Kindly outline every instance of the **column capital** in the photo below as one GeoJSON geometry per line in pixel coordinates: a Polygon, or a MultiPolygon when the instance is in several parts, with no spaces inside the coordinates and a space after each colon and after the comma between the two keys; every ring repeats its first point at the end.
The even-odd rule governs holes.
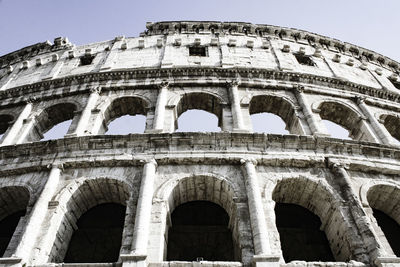
{"type": "Polygon", "coordinates": [[[349,168],[349,163],[339,162],[335,160],[329,159],[331,158],[326,158],[327,166],[333,170],[337,170],[342,169],[348,170],[349,168]]]}
{"type": "Polygon", "coordinates": [[[48,164],[47,167],[49,170],[56,168],[60,169],[61,170],[65,169],[64,168],[64,164],[62,163],[51,163],[53,164],[48,164]]]}
{"type": "Polygon", "coordinates": [[[293,88],[296,93],[304,93],[305,88],[304,87],[304,86],[297,84],[298,85],[294,85],[293,88]]]}
{"type": "Polygon", "coordinates": [[[170,82],[165,80],[163,81],[159,84],[157,86],[159,89],[168,88],[170,84],[170,82]]]}
{"type": "Polygon", "coordinates": [[[364,96],[356,96],[355,99],[356,103],[359,104],[365,104],[366,97],[364,96]]]}
{"type": "Polygon", "coordinates": [[[102,89],[100,86],[96,86],[98,87],[91,87],[90,90],[91,93],[95,93],[100,94],[102,89]]]}
{"type": "Polygon", "coordinates": [[[29,97],[28,98],[25,102],[27,103],[25,104],[32,104],[37,101],[37,98],[33,96],[29,97]]]}
{"type": "Polygon", "coordinates": [[[143,159],[139,161],[144,164],[144,165],[150,163],[157,167],[157,165],[158,165],[156,160],[153,158],[145,158],[147,159],[143,159]]]}
{"type": "Polygon", "coordinates": [[[241,165],[245,165],[246,163],[250,163],[254,165],[255,166],[256,166],[258,162],[257,161],[255,158],[244,158],[240,159],[240,161],[241,165]]]}
{"type": "Polygon", "coordinates": [[[226,81],[226,84],[228,88],[236,87],[240,85],[241,83],[240,79],[234,79],[226,81]]]}

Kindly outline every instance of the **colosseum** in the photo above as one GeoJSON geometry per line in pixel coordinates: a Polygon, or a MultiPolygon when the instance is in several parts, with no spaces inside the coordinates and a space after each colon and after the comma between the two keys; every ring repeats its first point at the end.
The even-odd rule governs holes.
{"type": "Polygon", "coordinates": [[[62,37],[27,47],[0,57],[0,247],[1,251],[0,266],[75,267],[221,267],[225,266],[286,267],[400,267],[400,142],[400,64],[392,59],[358,46],[305,31],[277,26],[234,22],[202,22],[186,21],[148,23],[144,32],[134,38],[118,37],[109,41],[77,46],[62,37]],[[178,118],[188,110],[202,110],[216,116],[220,132],[178,132],[178,118]],[[271,112],[285,122],[287,134],[254,133],[252,115],[271,112]],[[143,132],[123,135],[106,134],[111,122],[125,115],[144,115],[143,132]],[[45,133],[66,120],[71,122],[66,134],[55,140],[42,140],[45,133]],[[332,138],[323,121],[328,120],[348,130],[350,139],[332,138]]]}

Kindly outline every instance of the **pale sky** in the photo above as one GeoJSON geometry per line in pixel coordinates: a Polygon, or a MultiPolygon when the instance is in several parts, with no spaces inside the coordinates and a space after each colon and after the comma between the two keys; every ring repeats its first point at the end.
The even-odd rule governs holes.
{"type": "Polygon", "coordinates": [[[63,36],[68,37],[71,42],[78,45],[108,40],[121,35],[133,37],[145,30],[145,25],[147,21],[188,20],[241,21],[254,23],[284,26],[306,30],[355,44],[375,51],[396,60],[400,61],[399,49],[400,45],[399,23],[400,0],[338,0],[334,1],[320,0],[248,0],[244,1],[234,0],[149,0],[145,1],[123,0],[0,0],[0,56],[29,45],[48,40],[53,41],[55,37],[63,36]]]}

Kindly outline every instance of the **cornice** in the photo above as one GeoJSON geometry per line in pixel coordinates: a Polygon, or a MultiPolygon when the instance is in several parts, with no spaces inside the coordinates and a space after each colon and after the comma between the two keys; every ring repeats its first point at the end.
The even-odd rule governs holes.
{"type": "Polygon", "coordinates": [[[266,24],[255,24],[244,22],[230,22],[208,21],[163,21],[165,22],[146,23],[146,31],[140,34],[140,36],[163,35],[182,33],[183,34],[201,34],[236,35],[241,35],[267,37],[303,43],[313,46],[343,53],[347,52],[358,58],[368,60],[393,69],[397,72],[400,67],[399,62],[371,50],[333,38],[303,30],[266,24]]]}
{"type": "Polygon", "coordinates": [[[151,157],[156,159],[159,165],[166,164],[240,164],[240,159],[251,157],[257,159],[261,164],[273,166],[314,167],[318,166],[323,167],[325,158],[336,158],[351,163],[356,170],[363,170],[362,166],[372,171],[380,164],[383,173],[394,174],[400,174],[400,148],[371,143],[322,137],[287,135],[228,133],[222,132],[220,133],[189,133],[110,135],[77,137],[0,147],[0,175],[10,175],[15,173],[17,169],[21,172],[40,171],[45,170],[45,166],[52,164],[56,161],[63,164],[65,168],[94,167],[99,166],[106,167],[143,165],[143,159],[151,157]]]}
{"type": "MultiPolygon", "coordinates": [[[[242,87],[268,88],[274,86],[267,82],[271,80],[284,82],[280,85],[276,85],[277,88],[288,89],[298,84],[319,86],[347,91],[352,93],[361,94],[372,97],[396,102],[400,102],[400,94],[385,89],[369,87],[338,78],[319,76],[310,74],[266,69],[246,68],[213,68],[209,67],[195,68],[171,68],[135,69],[81,74],[54,79],[11,88],[0,92],[0,99],[3,105],[15,104],[17,102],[23,102],[33,96],[37,98],[37,101],[48,98],[53,98],[63,96],[74,95],[87,92],[92,86],[99,86],[104,89],[111,88],[123,88],[127,87],[136,88],[153,88],[157,89],[159,84],[167,80],[171,87],[180,85],[189,86],[219,85],[223,86],[229,80],[240,78],[242,87]],[[124,84],[119,86],[114,86],[109,82],[124,80],[124,84]],[[54,92],[59,88],[68,89],[61,92],[54,92]],[[216,78],[220,81],[216,83],[212,78],[216,78]]],[[[312,91],[309,86],[307,90],[312,91]]]]}
{"type": "Polygon", "coordinates": [[[73,44],[70,43],[67,38],[59,37],[55,39],[53,45],[51,42],[47,41],[28,46],[15,51],[2,56],[0,56],[0,69],[8,65],[14,64],[30,58],[36,55],[39,55],[45,53],[53,52],[73,47],[73,44]]]}

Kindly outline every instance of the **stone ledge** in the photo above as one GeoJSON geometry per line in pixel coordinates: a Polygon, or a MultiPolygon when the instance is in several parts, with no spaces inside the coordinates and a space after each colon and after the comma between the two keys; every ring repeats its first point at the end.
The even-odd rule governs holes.
{"type": "MultiPolygon", "coordinates": [[[[34,93],[39,92],[45,88],[50,88],[54,90],[58,88],[67,88],[72,81],[82,84],[98,83],[106,79],[110,81],[135,79],[136,83],[130,88],[153,88],[158,89],[157,84],[149,84],[145,82],[150,78],[175,77],[175,82],[169,86],[184,84],[187,85],[193,84],[202,85],[198,81],[204,79],[204,75],[218,78],[221,82],[219,83],[207,82],[207,85],[221,86],[228,79],[235,79],[239,76],[241,78],[243,86],[257,87],[264,88],[266,85],[265,81],[271,80],[289,82],[287,86],[270,85],[277,88],[290,89],[293,87],[290,83],[298,84],[299,83],[324,86],[331,85],[335,88],[392,101],[398,101],[400,98],[400,94],[347,81],[336,78],[315,75],[306,73],[282,71],[277,70],[253,68],[234,68],[230,69],[215,67],[177,67],[175,68],[166,68],[162,69],[156,68],[145,69],[141,68],[135,69],[119,70],[97,73],[85,73],[33,83],[11,88],[0,92],[0,99],[14,98],[21,97],[20,101],[25,102],[27,100],[20,96],[28,97],[34,93]],[[190,77],[191,81],[184,80],[180,83],[178,77],[190,77]],[[255,83],[253,79],[257,79],[260,82],[255,83]]],[[[36,100],[41,102],[45,98],[53,98],[70,95],[85,93],[89,91],[86,86],[81,86],[81,90],[74,90],[70,92],[64,90],[60,93],[48,95],[36,100]]],[[[119,88],[126,90],[127,86],[119,88]]],[[[110,88],[104,87],[103,91],[110,88]]]]}

